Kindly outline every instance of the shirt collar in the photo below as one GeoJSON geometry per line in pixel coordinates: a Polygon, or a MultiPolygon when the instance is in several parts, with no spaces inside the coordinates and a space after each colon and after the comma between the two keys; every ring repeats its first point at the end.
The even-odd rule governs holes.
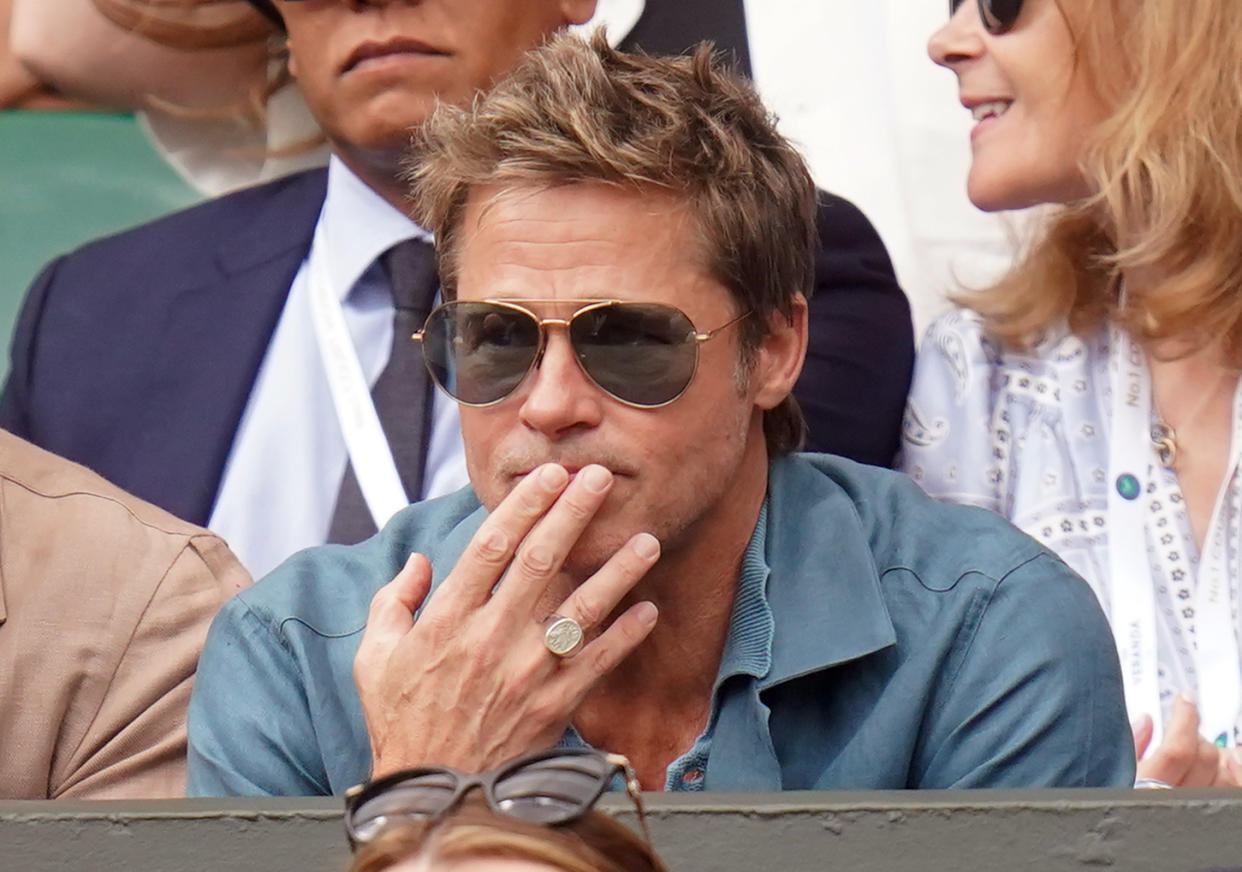
{"type": "Polygon", "coordinates": [[[316,241],[324,244],[327,251],[321,251],[318,244],[312,250],[312,257],[325,257],[332,288],[342,301],[375,259],[393,245],[406,239],[421,238],[431,241],[432,235],[368,186],[334,155],[329,161],[327,191],[318,223],[316,241]]]}
{"type": "Polygon", "coordinates": [[[766,499],[761,508],[757,524],[744,555],[733,606],[729,631],[715,686],[717,690],[729,678],[740,675],[747,675],[757,678],[766,677],[771,665],[774,623],[766,592],[770,572],[765,555],[768,503],[766,499]]]}
{"type": "Polygon", "coordinates": [[[764,523],[763,549],[770,575],[766,600],[775,620],[770,669],[760,683],[761,689],[867,655],[896,643],[895,631],[881,592],[869,536],[848,493],[827,474],[816,468],[810,459],[796,455],[776,459],[770,467],[768,509],[764,523]]]}

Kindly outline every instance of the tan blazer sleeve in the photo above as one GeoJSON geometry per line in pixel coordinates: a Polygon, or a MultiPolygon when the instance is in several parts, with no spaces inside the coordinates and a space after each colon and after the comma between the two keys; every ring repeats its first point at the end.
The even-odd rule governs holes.
{"type": "Polygon", "coordinates": [[[210,621],[225,601],[249,583],[249,578],[220,539],[209,534],[192,537],[163,575],[124,646],[98,708],[74,750],[53,773],[52,797],[101,799],[183,796],[185,791],[186,716],[195,670],[210,621]]]}
{"type": "Polygon", "coordinates": [[[158,798],[184,795],[187,708],[197,662],[211,619],[226,600],[249,584],[249,578],[220,538],[126,494],[90,472],[0,431],[0,798],[158,798]]]}

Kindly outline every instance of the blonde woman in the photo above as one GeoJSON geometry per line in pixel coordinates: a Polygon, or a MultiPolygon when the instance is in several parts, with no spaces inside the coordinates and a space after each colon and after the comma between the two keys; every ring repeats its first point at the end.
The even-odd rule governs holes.
{"type": "Polygon", "coordinates": [[[1113,623],[1140,757],[1140,775],[1172,784],[1230,784],[1239,781],[1238,742],[1242,703],[1237,610],[1242,544],[1242,448],[1238,378],[1242,355],[1242,41],[1242,4],[1232,0],[952,0],[950,20],[930,40],[931,59],[957,74],[962,104],[975,116],[968,193],[975,206],[990,211],[1056,204],[1040,234],[1009,274],[991,288],[963,296],[964,307],[935,323],[922,346],[907,414],[902,466],[934,496],[996,510],[1055,551],[1089,581],[1113,623]]]}

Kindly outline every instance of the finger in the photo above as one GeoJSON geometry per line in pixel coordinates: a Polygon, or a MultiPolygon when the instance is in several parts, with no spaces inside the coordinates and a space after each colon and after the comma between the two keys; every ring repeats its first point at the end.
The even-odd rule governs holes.
{"type": "Polygon", "coordinates": [[[605,467],[593,464],[582,468],[522,542],[493,597],[494,608],[517,620],[527,620],[536,602],[559,572],[566,557],[602,504],[613,483],[612,473],[605,467]]]}
{"type": "Polygon", "coordinates": [[[1236,787],[1242,786],[1242,748],[1236,747],[1229,749],[1220,749],[1221,768],[1218,774],[1217,786],[1236,787]]]}
{"type": "Polygon", "coordinates": [[[488,600],[495,586],[513,559],[518,548],[538,521],[546,514],[569,483],[570,478],[565,469],[557,464],[544,464],[525,477],[501,502],[475,533],[455,567],[440,588],[440,593],[429,608],[472,612],[488,600]]]}
{"type": "Polygon", "coordinates": [[[1157,779],[1173,785],[1182,785],[1198,764],[1199,753],[1198,716],[1196,705],[1183,697],[1178,697],[1168,722],[1166,731],[1159,746],[1148,754],[1140,765],[1140,775],[1157,779]]]}
{"type": "Polygon", "coordinates": [[[653,603],[646,601],[635,604],[625,611],[599,636],[574,656],[562,661],[563,667],[553,681],[560,684],[566,697],[573,700],[572,708],[576,708],[600,679],[610,673],[646,639],[658,622],[658,610],[653,603]]]}
{"type": "Polygon", "coordinates": [[[392,581],[380,588],[371,600],[367,621],[354,663],[356,682],[360,673],[380,668],[392,651],[414,625],[414,615],[430,590],[432,574],[428,560],[421,554],[413,553],[392,581]]]}
{"type": "Polygon", "coordinates": [[[1154,734],[1154,721],[1149,714],[1144,713],[1134,720],[1131,726],[1136,753],[1136,759],[1141,760],[1147,752],[1154,734]]]}
{"type": "Polygon", "coordinates": [[[1173,710],[1170,717],[1167,732],[1171,735],[1186,737],[1191,736],[1198,737],[1199,717],[1196,703],[1184,696],[1179,695],[1175,700],[1173,710]]]}
{"type": "Polygon", "coordinates": [[[575,619],[586,631],[602,625],[604,621],[658,560],[660,555],[659,539],[648,533],[640,533],[633,537],[598,571],[571,594],[558,610],[557,614],[575,619]]]}
{"type": "Polygon", "coordinates": [[[1213,786],[1217,783],[1220,773],[1220,749],[1205,739],[1199,737],[1197,743],[1197,751],[1193,764],[1181,781],[1179,786],[1195,787],[1202,786],[1213,786]]]}

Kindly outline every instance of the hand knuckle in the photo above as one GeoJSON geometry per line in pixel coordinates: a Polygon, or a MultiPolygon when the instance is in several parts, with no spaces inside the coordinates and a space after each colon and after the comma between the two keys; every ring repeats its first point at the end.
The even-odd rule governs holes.
{"type": "Polygon", "coordinates": [[[561,502],[565,511],[574,521],[583,522],[590,518],[595,513],[595,506],[583,502],[577,499],[567,497],[561,502]]]}
{"type": "Polygon", "coordinates": [[[594,680],[598,680],[611,672],[614,664],[612,654],[608,649],[598,649],[584,653],[587,670],[594,680]]]}
{"type": "Polygon", "coordinates": [[[517,506],[522,517],[528,518],[540,515],[548,508],[549,495],[541,489],[521,489],[520,492],[515,492],[517,506]]]}
{"type": "Polygon", "coordinates": [[[519,551],[517,561],[520,568],[524,573],[536,576],[542,576],[550,574],[555,570],[557,561],[551,549],[537,544],[525,547],[519,551]]]}
{"type": "Polygon", "coordinates": [[[422,637],[434,641],[451,639],[459,635],[461,629],[460,622],[451,616],[437,612],[421,614],[415,625],[415,629],[422,637]]]}
{"type": "Polygon", "coordinates": [[[515,698],[523,698],[529,696],[532,689],[540,686],[546,678],[547,667],[544,652],[540,652],[542,656],[525,661],[512,672],[509,679],[513,689],[515,698]]]}
{"type": "Polygon", "coordinates": [[[567,611],[576,614],[579,624],[585,627],[595,627],[602,623],[606,616],[603,604],[594,598],[582,595],[567,611]]]}
{"type": "Polygon", "coordinates": [[[391,591],[387,584],[378,590],[373,596],[370,602],[369,611],[373,614],[380,612],[390,607],[396,599],[395,593],[391,591]]]}
{"type": "Polygon", "coordinates": [[[545,694],[534,698],[528,709],[528,716],[535,723],[545,724],[561,719],[563,708],[558,698],[545,694]]]}
{"type": "Polygon", "coordinates": [[[1172,768],[1181,769],[1188,769],[1195,759],[1195,755],[1192,749],[1188,749],[1183,744],[1179,744],[1168,747],[1165,756],[1166,763],[1172,768]]]}
{"type": "Polygon", "coordinates": [[[504,565],[509,552],[509,539],[502,530],[493,528],[482,532],[474,538],[474,552],[478,559],[487,564],[496,565],[504,565]]]}

